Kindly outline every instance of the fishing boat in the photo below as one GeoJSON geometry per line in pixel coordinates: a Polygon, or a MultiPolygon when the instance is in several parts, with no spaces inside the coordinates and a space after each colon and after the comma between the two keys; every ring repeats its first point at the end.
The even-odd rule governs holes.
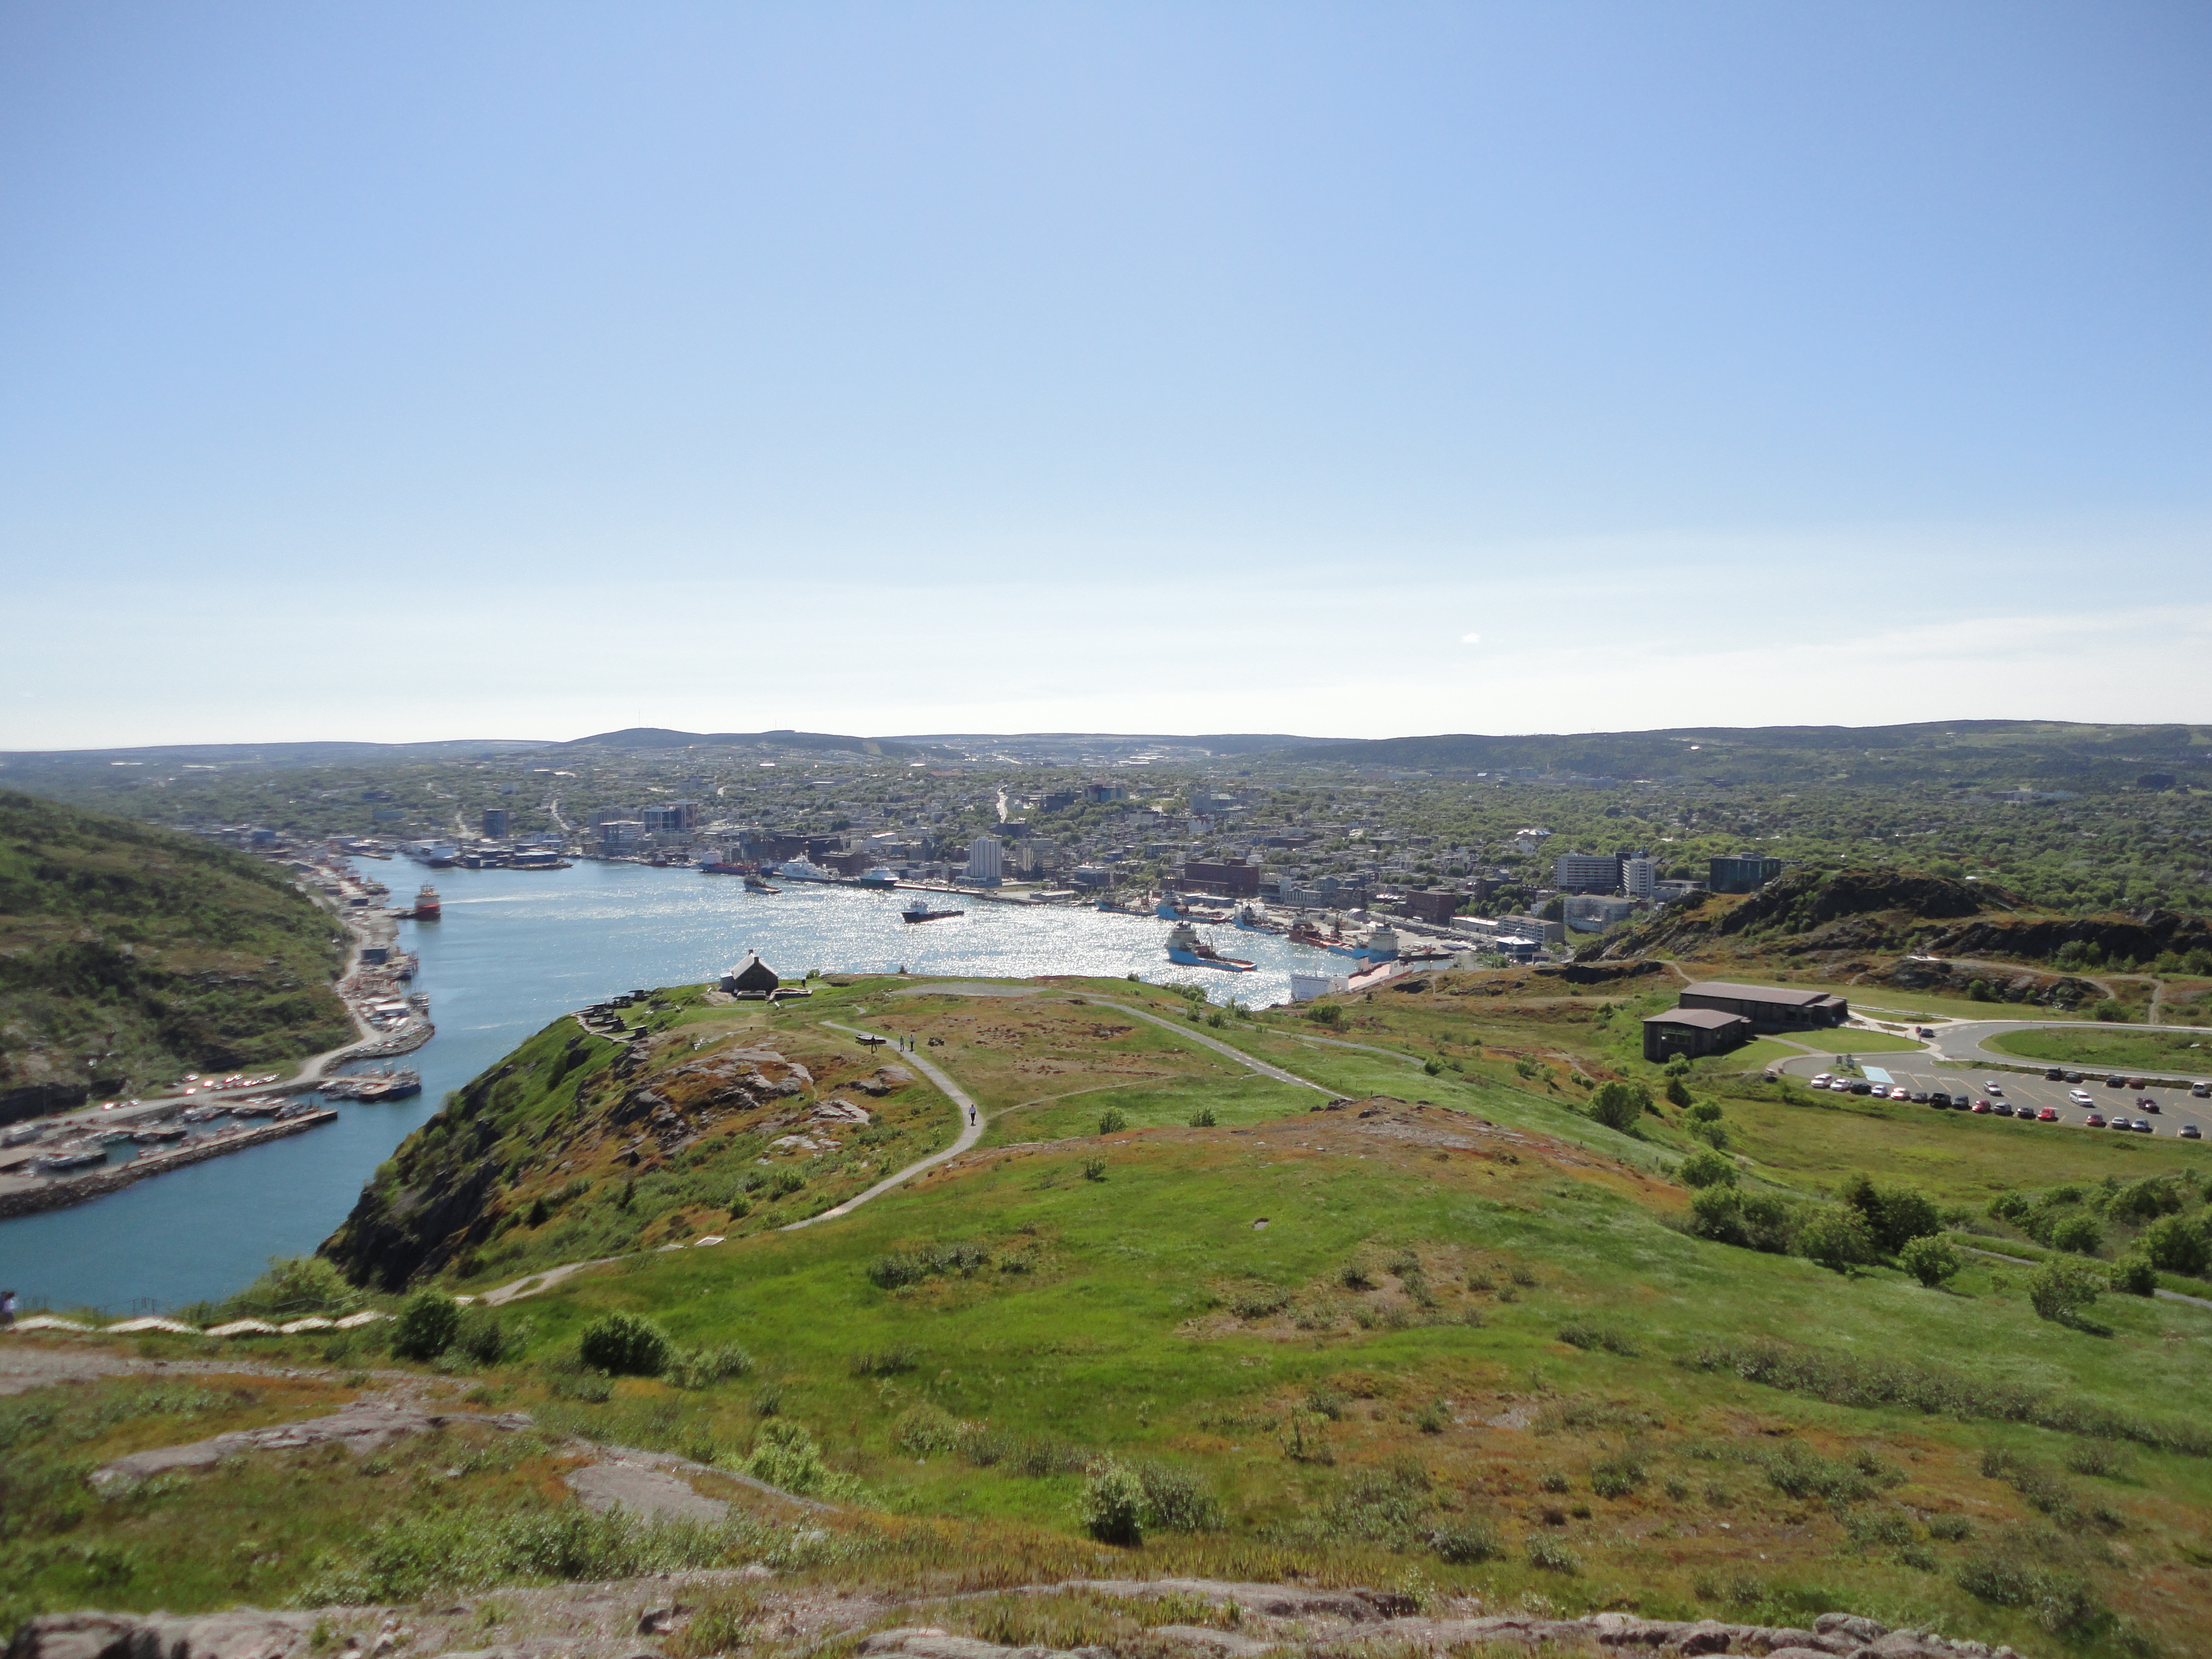
{"type": "Polygon", "coordinates": [[[133,1138],[137,1144],[147,1145],[171,1143],[185,1139],[189,1131],[179,1126],[157,1126],[137,1130],[133,1138]]]}
{"type": "Polygon", "coordinates": [[[1234,926],[1241,930],[1279,933],[1284,931],[1281,927],[1270,920],[1257,908],[1249,904],[1238,908],[1232,920],[1234,926]]]}
{"type": "Polygon", "coordinates": [[[278,1109],[279,1102],[261,1100],[236,1102],[230,1108],[231,1115],[237,1118],[273,1117],[278,1109]]]}
{"type": "Polygon", "coordinates": [[[1255,971],[1256,965],[1254,962],[1224,957],[1187,921],[1182,921],[1171,930],[1166,948],[1169,960],[1179,965],[1207,967],[1237,972],[1255,971]]]}
{"type": "Polygon", "coordinates": [[[107,1157],[104,1150],[58,1151],[34,1160],[34,1167],[47,1174],[66,1173],[105,1164],[107,1157]]]}
{"type": "Polygon", "coordinates": [[[964,915],[964,911],[954,908],[932,908],[926,898],[918,894],[901,911],[902,921],[907,923],[917,923],[959,917],[964,915]]]}
{"type": "Polygon", "coordinates": [[[1291,925],[1287,936],[1291,943],[1305,945],[1335,954],[1356,957],[1361,955],[1360,949],[1336,933],[1324,934],[1310,921],[1302,919],[1291,925]]]}
{"type": "Polygon", "coordinates": [[[766,894],[775,894],[780,890],[770,886],[757,874],[748,872],[744,875],[744,884],[746,890],[766,894]]]}

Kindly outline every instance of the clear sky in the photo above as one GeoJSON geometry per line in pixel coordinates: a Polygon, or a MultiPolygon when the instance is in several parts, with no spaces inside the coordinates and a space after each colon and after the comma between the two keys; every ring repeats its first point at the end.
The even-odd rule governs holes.
{"type": "Polygon", "coordinates": [[[0,747],[301,738],[564,738],[635,723],[702,729],[1279,731],[1340,735],[1990,717],[2212,720],[2212,8],[2176,3],[1744,3],[771,4],[10,1],[0,12],[0,747]]]}

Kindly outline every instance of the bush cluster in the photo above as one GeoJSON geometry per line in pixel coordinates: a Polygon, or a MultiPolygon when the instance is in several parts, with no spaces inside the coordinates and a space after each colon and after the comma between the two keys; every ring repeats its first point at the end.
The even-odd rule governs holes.
{"type": "Polygon", "coordinates": [[[937,1244],[910,1251],[889,1253],[877,1257],[866,1269],[868,1279],[879,1288],[892,1289],[915,1284],[933,1276],[969,1276],[991,1262],[991,1249],[979,1242],[967,1241],[937,1244]]]}

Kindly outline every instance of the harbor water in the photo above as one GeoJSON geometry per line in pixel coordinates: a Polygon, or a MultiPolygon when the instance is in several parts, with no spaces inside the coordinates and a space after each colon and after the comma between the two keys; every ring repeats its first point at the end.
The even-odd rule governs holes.
{"type": "MultiPolygon", "coordinates": [[[[561,872],[440,870],[434,878],[445,906],[441,921],[401,924],[401,945],[421,957],[416,987],[429,994],[437,1036],[403,1062],[422,1072],[422,1095],[391,1104],[340,1103],[337,1124],[166,1174],[75,1207],[0,1222],[0,1285],[54,1308],[94,1307],[116,1314],[161,1310],[230,1294],[259,1273],[271,1255],[309,1253],[342,1222],[374,1168],[454,1090],[559,1014],[630,988],[707,981],[752,950],[787,979],[808,971],[1109,976],[1201,986],[1212,1000],[1264,1006],[1287,999],[1291,970],[1345,972],[1356,964],[1278,936],[1222,926],[1206,929],[1223,954],[1255,962],[1252,973],[1172,966],[1164,957],[1169,921],[1073,908],[1037,907],[930,895],[933,902],[966,909],[962,917],[915,925],[900,920],[907,894],[780,881],[775,895],[748,892],[738,879],[682,870],[584,861],[561,872]]],[[[413,865],[362,863],[400,894],[418,878],[413,865]]]]}

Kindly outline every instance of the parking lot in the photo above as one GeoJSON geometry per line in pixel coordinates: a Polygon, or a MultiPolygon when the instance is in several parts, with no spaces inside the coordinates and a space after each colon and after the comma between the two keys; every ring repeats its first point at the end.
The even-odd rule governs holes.
{"type": "MultiPolygon", "coordinates": [[[[1962,1091],[1976,1098],[1987,1099],[1982,1083],[1995,1082],[2015,1109],[2014,1117],[1977,1115],[2002,1127],[2052,1131],[2063,1127],[2085,1128],[2090,1113],[2148,1121],[2156,1137],[2175,1138],[2184,1124],[2195,1124],[2204,1140],[2190,1143],[2212,1148],[2212,1099],[2193,1097],[2186,1088],[2108,1088],[2105,1073],[2090,1073],[2079,1084],[2047,1080],[2040,1076],[1999,1070],[1977,1070],[1923,1053],[1871,1053],[1857,1056],[1861,1073],[1870,1081],[1901,1085],[1914,1091],[1944,1091],[1957,1098],[1962,1091]],[[2069,1100],[2075,1088],[2087,1092],[2095,1103],[2085,1108],[2069,1100]],[[2033,1115],[2048,1106],[2057,1112],[2057,1121],[2041,1121],[2033,1115]],[[2143,1098],[2155,1103],[2155,1109],[2136,1105],[2143,1098]],[[2016,1114],[2022,1106],[2029,1109],[2025,1119],[2016,1114]]],[[[1837,1069],[1832,1056],[1790,1060],[1781,1069],[1800,1079],[1837,1069]]],[[[2095,1133],[2118,1133],[2108,1127],[2095,1133]]]]}

